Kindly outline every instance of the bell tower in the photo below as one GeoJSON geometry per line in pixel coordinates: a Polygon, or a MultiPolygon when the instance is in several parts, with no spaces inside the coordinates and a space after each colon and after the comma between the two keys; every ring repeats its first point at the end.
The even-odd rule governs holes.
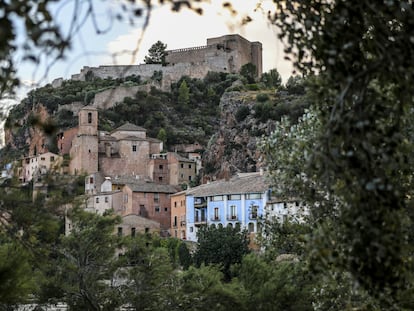
{"type": "Polygon", "coordinates": [[[98,171],[98,112],[96,108],[92,107],[83,107],[78,114],[78,131],[77,135],[72,142],[72,147],[70,151],[71,162],[70,165],[70,170],[71,174],[76,175],[85,173],[89,175],[98,171]]]}

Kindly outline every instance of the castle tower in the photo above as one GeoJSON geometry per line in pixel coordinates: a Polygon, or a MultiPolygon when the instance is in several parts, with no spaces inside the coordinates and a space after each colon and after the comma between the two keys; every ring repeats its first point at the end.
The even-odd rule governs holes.
{"type": "Polygon", "coordinates": [[[91,174],[98,171],[98,112],[96,108],[90,107],[85,107],[80,110],[78,117],[79,123],[77,136],[73,139],[70,154],[71,161],[70,164],[70,173],[73,175],[84,174],[82,173],[91,174]]]}

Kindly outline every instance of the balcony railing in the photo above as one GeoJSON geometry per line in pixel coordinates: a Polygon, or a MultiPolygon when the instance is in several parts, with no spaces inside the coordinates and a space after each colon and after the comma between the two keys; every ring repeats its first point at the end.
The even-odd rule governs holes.
{"type": "Polygon", "coordinates": [[[211,219],[211,221],[220,221],[220,217],[218,216],[212,216],[211,219]]]}
{"type": "Polygon", "coordinates": [[[196,223],[205,223],[207,219],[206,218],[205,216],[195,216],[194,221],[196,223]]]}
{"type": "Polygon", "coordinates": [[[237,215],[227,215],[227,220],[234,221],[238,220],[238,219],[237,215]]]}

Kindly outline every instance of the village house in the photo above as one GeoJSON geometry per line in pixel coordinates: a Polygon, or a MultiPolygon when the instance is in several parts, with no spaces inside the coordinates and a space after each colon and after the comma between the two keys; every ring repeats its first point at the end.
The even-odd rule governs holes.
{"type": "Polygon", "coordinates": [[[186,239],[186,191],[182,191],[171,195],[171,223],[170,236],[184,240],[186,239]]]}
{"type": "Polygon", "coordinates": [[[225,226],[240,226],[241,229],[247,229],[253,241],[254,235],[259,231],[261,222],[263,220],[265,207],[269,197],[269,186],[265,181],[264,176],[260,173],[244,173],[235,176],[228,180],[220,180],[198,186],[186,191],[186,239],[192,241],[197,241],[197,232],[200,227],[204,225],[225,226]]]}
{"type": "Polygon", "coordinates": [[[60,172],[63,160],[63,157],[54,153],[50,152],[39,154],[32,156],[23,158],[21,162],[21,166],[19,167],[18,172],[19,179],[21,183],[27,183],[31,181],[36,176],[44,175],[49,172],[60,172]]]}
{"type": "Polygon", "coordinates": [[[121,176],[112,180],[113,188],[122,190],[123,194],[123,202],[121,215],[125,215],[132,214],[141,216],[160,223],[161,236],[169,236],[169,232],[171,219],[171,202],[170,195],[175,193],[180,189],[172,185],[158,184],[148,180],[143,180],[136,176],[121,176]]]}

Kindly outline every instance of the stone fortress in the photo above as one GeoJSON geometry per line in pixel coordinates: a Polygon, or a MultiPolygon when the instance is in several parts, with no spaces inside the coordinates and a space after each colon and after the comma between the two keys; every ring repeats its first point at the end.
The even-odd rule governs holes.
{"type": "Polygon", "coordinates": [[[140,76],[144,79],[149,79],[157,72],[162,71],[161,89],[166,90],[170,88],[171,83],[178,81],[181,77],[186,75],[195,78],[204,78],[206,74],[210,71],[232,73],[238,73],[244,64],[251,63],[256,66],[258,76],[262,75],[262,44],[259,42],[251,42],[237,34],[232,34],[214,38],[208,38],[205,46],[186,48],[174,50],[168,50],[166,58],[167,65],[155,64],[123,65],[113,65],[94,67],[84,67],[79,74],[72,75],[71,80],[85,80],[88,75],[101,78],[116,78],[134,75],[140,76]]]}

